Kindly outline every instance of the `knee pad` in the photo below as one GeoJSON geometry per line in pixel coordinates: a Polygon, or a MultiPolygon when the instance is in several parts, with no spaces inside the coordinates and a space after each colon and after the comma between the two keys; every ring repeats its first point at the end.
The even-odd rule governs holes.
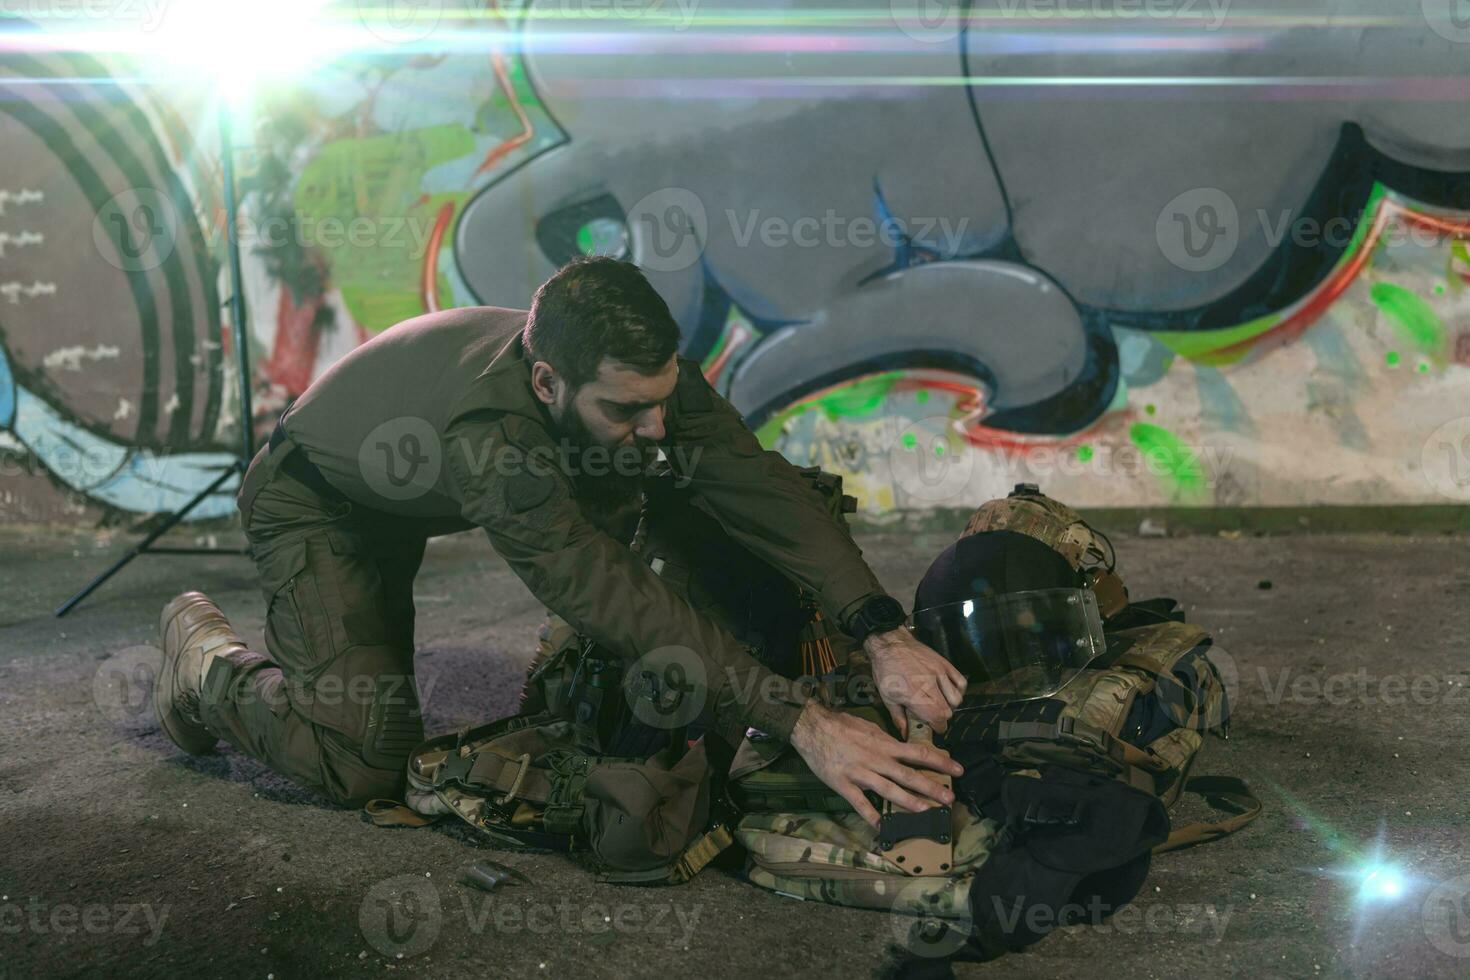
{"type": "Polygon", "coordinates": [[[384,769],[400,769],[404,767],[412,750],[424,740],[422,713],[413,674],[381,674],[376,679],[375,693],[369,711],[362,749],[362,759],[372,767],[384,769]]]}

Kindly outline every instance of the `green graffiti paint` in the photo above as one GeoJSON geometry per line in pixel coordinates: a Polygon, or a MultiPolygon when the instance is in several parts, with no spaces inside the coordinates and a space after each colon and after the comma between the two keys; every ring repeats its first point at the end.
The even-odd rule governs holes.
{"type": "Polygon", "coordinates": [[[1430,370],[1430,364],[1427,362],[1420,362],[1416,368],[1417,372],[1421,374],[1427,374],[1430,370]]]}
{"type": "Polygon", "coordinates": [[[913,450],[917,444],[917,437],[911,432],[905,432],[902,437],[901,442],[905,449],[913,450]]]}
{"type": "MultiPolygon", "coordinates": [[[[1177,354],[1190,360],[1214,366],[1223,366],[1240,361],[1249,350],[1247,342],[1270,331],[1282,321],[1282,314],[1273,312],[1235,326],[1220,329],[1175,332],[1161,331],[1152,333],[1152,337],[1177,354]]],[[[1363,246],[1386,190],[1381,183],[1375,183],[1361,213],[1361,217],[1347,246],[1328,278],[1347,265],[1355,261],[1363,246]]]]}
{"type": "Polygon", "coordinates": [[[1388,367],[1396,367],[1400,364],[1401,356],[1398,351],[1388,351],[1385,356],[1385,362],[1388,367]]]}
{"type": "Polygon", "coordinates": [[[1145,413],[1151,416],[1155,415],[1157,410],[1155,405],[1151,403],[1145,405],[1145,413]]]}
{"type": "Polygon", "coordinates": [[[614,258],[622,258],[626,256],[629,248],[628,233],[622,222],[607,217],[600,217],[587,222],[579,228],[576,234],[576,244],[579,251],[584,255],[610,256],[614,258]]]}
{"type": "Polygon", "coordinates": [[[1390,282],[1377,282],[1369,292],[1374,304],[1383,312],[1401,339],[1426,352],[1437,353],[1443,350],[1446,342],[1446,330],[1433,309],[1424,299],[1409,289],[1390,282]]]}
{"type": "Polygon", "coordinates": [[[1130,439],[1145,457],[1148,469],[1170,484],[1178,491],[1196,492],[1204,489],[1205,481],[1195,453],[1173,433],[1159,426],[1140,422],[1130,428],[1130,439]]]}
{"type": "Polygon", "coordinates": [[[1092,460],[1094,456],[1094,450],[1092,446],[1088,444],[1082,444],[1077,447],[1076,452],[1076,458],[1081,462],[1088,462],[1092,460]]]}
{"type": "Polygon", "coordinates": [[[893,371],[856,380],[817,397],[800,401],[772,417],[755,432],[762,447],[771,448],[779,438],[787,423],[793,418],[813,409],[820,409],[831,422],[843,418],[858,418],[870,415],[879,409],[902,373],[893,371]]]}
{"type": "MultiPolygon", "coordinates": [[[[425,174],[435,167],[470,156],[475,150],[475,135],[463,125],[447,124],[377,136],[339,139],[325,144],[302,171],[292,194],[298,221],[329,265],[331,279],[353,319],[371,333],[424,312],[420,291],[421,266],[428,234],[442,205],[460,206],[468,195],[462,192],[424,193],[425,174]]],[[[441,292],[447,284],[441,276],[441,292]]]]}
{"type": "Polygon", "coordinates": [[[871,414],[879,408],[901,374],[895,371],[863,378],[833,390],[815,400],[815,404],[832,420],[865,416],[871,414]]]}
{"type": "Polygon", "coordinates": [[[926,404],[930,398],[930,392],[926,389],[921,388],[914,392],[915,403],[920,404],[926,404]]]}

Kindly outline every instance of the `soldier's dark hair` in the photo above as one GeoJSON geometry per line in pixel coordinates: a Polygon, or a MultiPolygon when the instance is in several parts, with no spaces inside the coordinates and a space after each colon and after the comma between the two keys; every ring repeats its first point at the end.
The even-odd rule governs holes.
{"type": "Polygon", "coordinates": [[[634,264],[603,256],[574,258],[536,290],[522,336],[523,347],[533,359],[547,361],[574,389],[595,379],[602,359],[608,357],[650,374],[665,365],[678,349],[680,331],[665,302],[634,264]]]}

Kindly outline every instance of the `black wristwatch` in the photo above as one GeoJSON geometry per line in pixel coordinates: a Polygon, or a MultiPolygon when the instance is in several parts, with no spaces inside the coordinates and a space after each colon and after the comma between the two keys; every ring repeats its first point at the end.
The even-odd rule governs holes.
{"type": "Polygon", "coordinates": [[[903,626],[907,618],[902,606],[898,601],[887,595],[878,595],[869,599],[851,616],[845,631],[860,643],[873,633],[886,632],[903,626]]]}

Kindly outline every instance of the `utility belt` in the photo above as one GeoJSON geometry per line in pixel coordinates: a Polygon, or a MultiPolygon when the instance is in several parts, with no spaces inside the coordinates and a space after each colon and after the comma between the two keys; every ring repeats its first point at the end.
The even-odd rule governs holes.
{"type": "Polygon", "coordinates": [[[285,454],[277,465],[279,472],[286,474],[333,503],[347,502],[348,498],[329,483],[319,469],[295,443],[291,441],[282,424],[278,421],[267,443],[268,450],[273,454],[285,446],[285,454]]]}

